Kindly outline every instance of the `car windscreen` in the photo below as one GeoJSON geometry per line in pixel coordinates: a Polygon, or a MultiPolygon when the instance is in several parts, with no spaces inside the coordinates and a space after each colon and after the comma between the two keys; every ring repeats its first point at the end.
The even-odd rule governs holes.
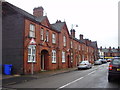
{"type": "Polygon", "coordinates": [[[112,62],[113,65],[120,65],[120,59],[114,59],[112,62]]]}
{"type": "Polygon", "coordinates": [[[87,61],[83,61],[79,64],[89,64],[89,62],[87,61]]]}

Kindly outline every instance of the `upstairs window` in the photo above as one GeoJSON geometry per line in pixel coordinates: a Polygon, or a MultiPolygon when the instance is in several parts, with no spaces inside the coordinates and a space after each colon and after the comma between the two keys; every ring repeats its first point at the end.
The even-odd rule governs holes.
{"type": "Polygon", "coordinates": [[[53,32],[52,37],[52,43],[55,44],[56,42],[56,36],[53,32]]]}
{"type": "Polygon", "coordinates": [[[46,42],[49,42],[49,31],[47,29],[46,34],[46,42]]]}
{"type": "Polygon", "coordinates": [[[35,36],[35,25],[31,24],[30,25],[29,37],[30,37],[34,38],[35,36]]]}
{"type": "Polygon", "coordinates": [[[84,50],[84,45],[82,45],[82,50],[84,50]]]}
{"type": "Polygon", "coordinates": [[[79,50],[81,50],[81,46],[79,44],[79,50]]]}
{"type": "Polygon", "coordinates": [[[73,42],[71,40],[71,48],[73,48],[73,42]]]}
{"type": "Polygon", "coordinates": [[[45,29],[41,28],[41,40],[44,40],[44,30],[45,29]]]}
{"type": "Polygon", "coordinates": [[[77,49],[77,44],[75,44],[75,49],[77,49]]]}
{"type": "Polygon", "coordinates": [[[52,63],[56,63],[56,51],[54,50],[52,50],[52,63]]]}
{"type": "Polygon", "coordinates": [[[63,46],[66,46],[66,38],[67,37],[63,36],[63,46]]]}

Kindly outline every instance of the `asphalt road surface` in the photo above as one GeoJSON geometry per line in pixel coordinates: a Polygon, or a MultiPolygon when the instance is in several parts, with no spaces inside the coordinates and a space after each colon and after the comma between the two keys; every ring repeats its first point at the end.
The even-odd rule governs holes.
{"type": "Polygon", "coordinates": [[[17,84],[8,86],[5,88],[56,88],[54,89],[59,90],[63,88],[120,88],[120,80],[115,80],[114,82],[110,83],[109,83],[107,79],[108,71],[108,63],[105,64],[94,66],[90,69],[84,70],[77,70],[70,72],[60,74],[44,78],[32,80],[31,81],[17,84]]]}

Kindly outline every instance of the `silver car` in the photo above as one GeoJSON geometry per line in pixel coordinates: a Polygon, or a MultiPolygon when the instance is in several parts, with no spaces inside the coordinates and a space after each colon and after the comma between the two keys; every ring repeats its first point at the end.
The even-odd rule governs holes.
{"type": "Polygon", "coordinates": [[[85,69],[92,68],[92,64],[88,61],[83,61],[79,63],[78,64],[77,68],[78,66],[78,70],[81,69],[85,69]]]}
{"type": "Polygon", "coordinates": [[[102,59],[97,59],[99,60],[96,60],[94,64],[97,65],[101,65],[102,63],[102,59]]]}

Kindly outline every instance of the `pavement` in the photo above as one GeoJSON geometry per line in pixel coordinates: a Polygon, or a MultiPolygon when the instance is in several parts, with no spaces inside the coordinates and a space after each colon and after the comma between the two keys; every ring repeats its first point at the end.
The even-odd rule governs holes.
{"type": "Polygon", "coordinates": [[[48,71],[42,71],[38,73],[31,75],[2,75],[2,79],[1,77],[0,80],[2,83],[2,87],[5,87],[11,85],[20,83],[25,82],[27,82],[31,80],[43,78],[49,77],[55,75],[61,74],[73,71],[77,69],[78,68],[69,68],[67,69],[56,70],[48,71]]]}

